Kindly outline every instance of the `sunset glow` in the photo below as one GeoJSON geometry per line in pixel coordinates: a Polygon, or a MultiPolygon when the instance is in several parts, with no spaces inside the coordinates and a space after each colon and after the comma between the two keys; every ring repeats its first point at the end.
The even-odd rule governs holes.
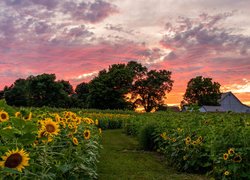
{"type": "Polygon", "coordinates": [[[179,105],[185,91],[188,81],[192,78],[200,75],[211,78],[222,85],[221,89],[223,92],[232,91],[244,103],[250,105],[250,29],[249,12],[250,1],[240,0],[157,0],[122,0],[1,0],[0,5],[0,89],[11,85],[16,79],[44,73],[55,73],[58,79],[68,80],[74,87],[81,82],[87,82],[97,75],[99,71],[115,63],[125,63],[132,60],[136,60],[151,69],[166,69],[172,72],[172,78],[174,82],[173,89],[167,96],[166,104],[179,105]]]}

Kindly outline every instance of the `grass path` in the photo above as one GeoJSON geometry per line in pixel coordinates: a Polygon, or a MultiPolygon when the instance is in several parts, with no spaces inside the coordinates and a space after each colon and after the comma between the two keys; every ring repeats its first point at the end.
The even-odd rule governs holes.
{"type": "Polygon", "coordinates": [[[137,140],[133,138],[129,137],[124,134],[122,134],[122,130],[107,130],[103,132],[103,148],[101,152],[100,162],[98,165],[98,172],[100,180],[152,180],[172,180],[176,179],[183,180],[199,180],[208,179],[203,176],[194,175],[179,173],[171,168],[165,166],[160,157],[155,153],[151,152],[147,152],[139,150],[137,140]]]}

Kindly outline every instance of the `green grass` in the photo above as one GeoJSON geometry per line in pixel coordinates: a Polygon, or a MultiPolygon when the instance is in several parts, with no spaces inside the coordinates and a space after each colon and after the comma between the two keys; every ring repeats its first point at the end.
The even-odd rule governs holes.
{"type": "Polygon", "coordinates": [[[103,148],[101,152],[100,162],[98,166],[98,172],[100,180],[126,180],[130,179],[149,180],[164,180],[168,179],[172,180],[176,179],[185,180],[199,180],[208,179],[204,176],[194,175],[191,174],[179,173],[174,170],[170,167],[167,167],[163,161],[161,156],[156,153],[151,152],[147,152],[140,150],[137,140],[122,133],[122,130],[107,130],[103,132],[103,148]]]}

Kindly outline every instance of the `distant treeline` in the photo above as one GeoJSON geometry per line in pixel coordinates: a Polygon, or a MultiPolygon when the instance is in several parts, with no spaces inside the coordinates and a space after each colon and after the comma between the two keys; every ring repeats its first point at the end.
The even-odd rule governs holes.
{"type": "Polygon", "coordinates": [[[83,82],[77,85],[75,91],[69,81],[62,80],[56,81],[56,74],[43,74],[35,76],[30,76],[25,79],[18,79],[9,87],[5,87],[3,91],[0,92],[1,98],[5,99],[8,105],[17,106],[41,107],[43,106],[69,108],[85,108],[108,109],[134,109],[140,106],[144,107],[145,111],[149,112],[153,109],[158,108],[163,104],[164,96],[171,91],[173,85],[173,81],[171,78],[171,72],[166,70],[149,70],[139,62],[131,61],[126,64],[112,64],[107,70],[105,69],[99,72],[99,74],[88,83],[83,82]]]}

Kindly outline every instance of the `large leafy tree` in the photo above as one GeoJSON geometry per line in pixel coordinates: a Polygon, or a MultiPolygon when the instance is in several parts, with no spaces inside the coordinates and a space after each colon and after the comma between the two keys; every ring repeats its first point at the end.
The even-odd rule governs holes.
{"type": "MultiPolygon", "coordinates": [[[[82,102],[84,102],[86,106],[90,108],[107,109],[125,109],[132,108],[132,103],[128,101],[127,94],[131,92],[134,81],[140,77],[141,77],[146,68],[141,65],[141,64],[134,61],[131,61],[126,64],[114,64],[110,66],[107,70],[105,69],[99,72],[98,76],[96,77],[87,84],[83,83],[79,84],[76,89],[77,98],[82,102]]],[[[82,103],[77,103],[80,104],[82,103]]]]}
{"type": "Polygon", "coordinates": [[[162,106],[166,94],[172,90],[173,82],[171,78],[171,72],[166,70],[158,70],[160,71],[155,70],[151,70],[146,73],[136,80],[134,84],[131,92],[132,96],[132,100],[134,100],[134,104],[133,102],[134,108],[135,108],[139,106],[143,106],[146,112],[150,112],[154,109],[157,109],[161,104],[162,106]]]}
{"type": "Polygon", "coordinates": [[[89,106],[89,105],[87,101],[89,94],[90,96],[89,91],[89,84],[84,82],[82,83],[81,83],[76,86],[75,93],[76,94],[72,95],[73,105],[75,107],[88,108],[89,106]]]}
{"type": "Polygon", "coordinates": [[[196,76],[198,77],[193,78],[188,82],[186,91],[184,95],[184,102],[188,104],[196,104],[200,106],[203,105],[219,105],[218,100],[220,99],[221,95],[220,89],[220,85],[218,82],[214,82],[213,83],[212,78],[207,78],[200,76],[196,76]]]}
{"type": "Polygon", "coordinates": [[[17,106],[32,106],[39,107],[43,106],[62,107],[68,107],[70,104],[70,99],[69,95],[71,92],[71,86],[68,82],[64,81],[56,81],[56,76],[53,74],[43,74],[36,76],[30,76],[26,79],[20,79],[16,80],[14,84],[4,92],[4,94],[7,104],[17,106]]]}
{"type": "Polygon", "coordinates": [[[69,102],[68,94],[69,93],[65,91],[65,87],[62,83],[58,82],[55,82],[56,78],[55,74],[44,74],[33,77],[34,76],[32,76],[28,78],[30,88],[31,98],[31,102],[32,106],[40,107],[43,106],[62,107],[66,107],[69,102]]]}
{"type": "Polygon", "coordinates": [[[8,88],[5,88],[4,92],[4,96],[6,101],[8,105],[21,106],[29,106],[30,104],[29,97],[30,99],[29,82],[24,79],[18,79],[14,82],[15,83],[8,88]]]}
{"type": "Polygon", "coordinates": [[[106,109],[123,109],[127,108],[129,103],[125,100],[125,95],[128,93],[132,83],[133,79],[133,74],[132,74],[130,69],[127,68],[125,64],[114,64],[110,66],[108,70],[103,70],[99,72],[98,76],[93,79],[89,84],[89,91],[90,93],[87,100],[91,108],[106,109]]]}

